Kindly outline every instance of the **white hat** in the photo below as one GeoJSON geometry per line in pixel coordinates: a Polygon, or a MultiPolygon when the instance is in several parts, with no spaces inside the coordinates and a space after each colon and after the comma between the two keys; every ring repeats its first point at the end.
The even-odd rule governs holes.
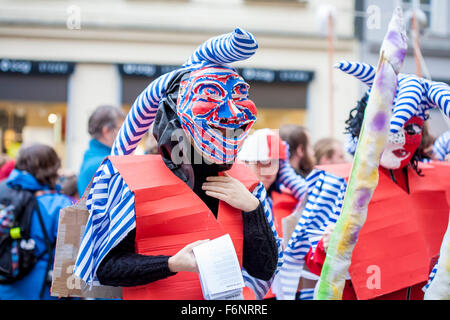
{"type": "Polygon", "coordinates": [[[247,137],[237,157],[238,160],[250,162],[261,161],[266,161],[276,159],[286,159],[286,148],[283,142],[277,132],[269,128],[265,128],[254,131],[254,133],[247,137]]]}

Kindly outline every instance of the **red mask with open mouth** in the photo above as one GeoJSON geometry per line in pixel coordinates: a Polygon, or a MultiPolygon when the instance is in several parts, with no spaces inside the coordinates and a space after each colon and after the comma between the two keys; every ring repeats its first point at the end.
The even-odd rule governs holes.
{"type": "Polygon", "coordinates": [[[386,146],[383,151],[380,161],[380,165],[388,169],[397,169],[402,168],[409,164],[411,159],[419,146],[422,138],[423,120],[419,117],[415,116],[406,122],[401,131],[395,134],[390,133],[388,139],[386,146]]]}

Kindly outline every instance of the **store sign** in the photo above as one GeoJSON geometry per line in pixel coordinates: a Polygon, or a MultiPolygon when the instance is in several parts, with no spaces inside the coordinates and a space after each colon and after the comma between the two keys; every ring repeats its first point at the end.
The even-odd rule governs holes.
{"type": "Polygon", "coordinates": [[[276,82],[279,83],[284,83],[288,82],[295,83],[303,83],[312,81],[313,79],[314,72],[310,71],[298,70],[282,70],[262,69],[248,68],[240,69],[240,73],[246,81],[254,81],[272,83],[276,82]]]}
{"type": "Polygon", "coordinates": [[[125,65],[121,65],[121,73],[128,75],[136,75],[140,76],[153,77],[156,75],[157,69],[155,65],[143,64],[123,64],[125,65]]]}
{"type": "MultiPolygon", "coordinates": [[[[314,72],[301,70],[279,70],[256,68],[237,68],[238,73],[247,81],[263,82],[270,83],[306,83],[313,80],[314,72]]],[[[121,74],[131,76],[156,77],[179,68],[179,66],[167,65],[145,64],[120,64],[119,67],[121,74]]]]}
{"type": "Polygon", "coordinates": [[[278,78],[279,82],[309,82],[313,80],[313,75],[315,74],[311,71],[286,70],[282,70],[284,71],[279,71],[277,75],[279,79],[278,78]]]}
{"type": "Polygon", "coordinates": [[[121,74],[131,76],[157,77],[161,75],[169,72],[179,68],[179,66],[169,65],[142,64],[119,64],[119,70],[121,74]]]}
{"type": "Polygon", "coordinates": [[[47,61],[16,60],[12,59],[0,59],[0,73],[10,73],[27,75],[30,74],[40,74],[63,75],[68,75],[72,73],[74,69],[74,63],[67,62],[47,61]]]}

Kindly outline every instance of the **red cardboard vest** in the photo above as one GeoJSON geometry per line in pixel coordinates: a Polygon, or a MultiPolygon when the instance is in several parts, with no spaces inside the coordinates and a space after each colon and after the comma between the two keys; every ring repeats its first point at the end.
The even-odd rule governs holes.
{"type": "MultiPolygon", "coordinates": [[[[220,200],[217,220],[205,203],[181,180],[166,166],[160,155],[153,155],[127,156],[112,156],[108,158],[119,172],[135,197],[136,233],[136,252],[145,255],[173,255],[188,244],[198,240],[207,239],[213,239],[228,233],[232,240],[242,268],[243,236],[243,228],[241,212],[220,200]]],[[[141,286],[127,288],[123,288],[123,299],[178,300],[201,300],[203,297],[198,274],[190,272],[178,272],[176,275],[141,286]]],[[[235,163],[227,173],[240,181],[251,191],[256,187],[258,181],[251,171],[243,164],[235,163]]]]}

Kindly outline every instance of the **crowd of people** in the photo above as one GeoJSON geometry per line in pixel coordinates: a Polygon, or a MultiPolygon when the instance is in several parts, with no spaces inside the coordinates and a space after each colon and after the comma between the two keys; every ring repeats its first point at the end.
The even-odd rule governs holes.
{"type": "MultiPolygon", "coordinates": [[[[62,170],[60,159],[53,148],[42,144],[23,145],[16,159],[0,157],[0,210],[2,245],[0,254],[14,257],[12,262],[1,259],[2,266],[11,271],[7,278],[0,273],[0,299],[58,299],[50,295],[50,279],[60,210],[75,203],[84,195],[89,195],[87,205],[90,214],[73,273],[89,284],[123,287],[123,299],[203,299],[193,248],[224,232],[231,236],[245,280],[244,299],[312,299],[325,260],[328,243],[343,202],[354,149],[331,136],[312,141],[308,129],[303,125],[287,124],[279,128],[251,129],[257,118],[256,107],[249,97],[248,85],[229,63],[250,58],[258,47],[253,35],[239,28],[233,32],[207,42],[198,48],[182,67],[158,78],[142,92],[127,115],[115,106],[100,106],[90,115],[88,128],[91,138],[79,171],[75,174],[62,170]],[[27,272],[17,265],[17,252],[24,250],[21,240],[32,240],[33,260],[27,272]],[[30,209],[30,227],[20,226],[22,233],[18,235],[12,217],[22,209],[24,202],[30,209]],[[151,135],[152,141],[143,159],[132,155],[144,135],[151,135]],[[17,202],[25,190],[30,200],[17,202]],[[293,274],[291,283],[284,281],[293,274]],[[212,46],[219,46],[217,53],[212,46]]],[[[402,139],[393,140],[392,158],[381,159],[378,198],[369,209],[375,211],[393,205],[387,194],[403,191],[402,200],[422,204],[419,190],[424,183],[432,183],[438,169],[445,176],[450,152],[450,130],[436,138],[430,135],[422,115],[414,112],[402,125],[402,139]]],[[[355,260],[365,261],[368,251],[375,255],[371,259],[387,269],[391,268],[385,258],[406,247],[400,244],[384,243],[380,248],[371,235],[363,232],[344,291],[343,299],[376,298],[423,299],[423,288],[432,270],[422,267],[431,261],[401,260],[403,264],[416,263],[422,270],[414,283],[394,281],[377,295],[371,295],[362,289],[355,260]]],[[[369,94],[365,94],[348,117],[346,133],[352,142],[357,143],[369,94]]],[[[444,194],[450,190],[441,180],[427,195],[443,204],[434,207],[442,223],[449,210],[444,194]]],[[[446,227],[441,225],[433,236],[433,253],[439,246],[446,227]]],[[[397,218],[414,210],[405,204],[393,213],[397,218]]],[[[424,220],[422,228],[437,228],[433,221],[424,220]]],[[[391,270],[383,275],[395,277],[395,272],[391,270]]]]}

